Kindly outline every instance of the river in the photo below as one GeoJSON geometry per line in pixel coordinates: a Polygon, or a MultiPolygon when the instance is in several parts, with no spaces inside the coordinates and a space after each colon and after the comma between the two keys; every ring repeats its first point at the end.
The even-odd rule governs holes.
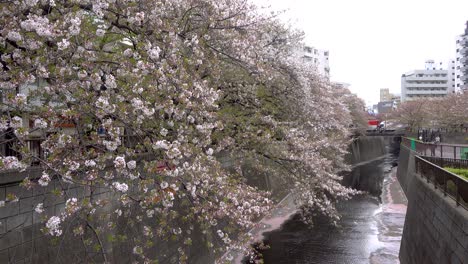
{"type": "Polygon", "coordinates": [[[356,196],[352,199],[341,203],[337,205],[342,218],[338,226],[330,225],[326,217],[319,217],[315,219],[313,228],[301,222],[297,216],[293,216],[278,229],[264,234],[264,242],[269,248],[264,250],[260,250],[265,264],[285,263],[290,264],[321,263],[354,264],[369,263],[376,264],[399,263],[398,256],[405,217],[407,201],[396,178],[396,155],[389,154],[372,161],[357,165],[345,179],[345,183],[355,188],[367,191],[368,194],[356,196]]]}

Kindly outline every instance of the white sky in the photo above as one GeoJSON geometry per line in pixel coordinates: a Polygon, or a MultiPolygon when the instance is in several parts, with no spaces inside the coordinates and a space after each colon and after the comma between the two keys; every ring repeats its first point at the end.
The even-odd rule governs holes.
{"type": "Polygon", "coordinates": [[[270,5],[273,10],[286,10],[282,18],[305,32],[306,43],[321,49],[329,49],[330,56],[331,80],[350,83],[352,91],[365,100],[368,105],[377,103],[379,99],[379,88],[389,88],[392,93],[400,93],[400,78],[402,73],[415,69],[422,69],[427,58],[446,63],[450,59],[455,57],[455,38],[464,32],[465,24],[468,19],[468,0],[447,0],[441,1],[429,0],[275,0],[253,0],[256,4],[266,6],[270,5]]]}

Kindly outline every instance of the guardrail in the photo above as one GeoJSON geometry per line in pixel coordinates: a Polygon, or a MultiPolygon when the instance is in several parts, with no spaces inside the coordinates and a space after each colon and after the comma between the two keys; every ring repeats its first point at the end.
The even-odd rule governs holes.
{"type": "MultiPolygon", "coordinates": [[[[23,160],[23,159],[20,153],[16,151],[19,147],[16,145],[17,139],[4,140],[0,138],[0,156],[16,156],[19,160],[23,160]],[[10,144],[9,149],[6,148],[7,144],[10,144]]],[[[31,152],[38,158],[43,159],[47,157],[46,153],[44,151],[41,146],[41,144],[44,140],[44,138],[31,138],[25,140],[26,145],[31,152]]],[[[133,148],[140,142],[142,142],[141,137],[132,135],[126,135],[124,136],[120,136],[120,140],[123,146],[133,148]]],[[[38,159],[32,158],[31,162],[28,165],[32,167],[36,166],[40,163],[38,159]]],[[[110,136],[106,134],[98,134],[97,136],[102,140],[110,140],[110,136]]]]}
{"type": "Polygon", "coordinates": [[[443,158],[439,157],[438,157],[422,156],[422,158],[438,166],[443,167],[448,167],[462,169],[468,169],[468,160],[464,159],[443,158]]]}
{"type": "Polygon", "coordinates": [[[422,177],[426,179],[428,183],[432,183],[435,189],[439,189],[443,192],[444,196],[448,196],[454,200],[455,200],[457,206],[461,206],[467,210],[468,210],[468,181],[460,176],[450,172],[435,164],[419,156],[415,157],[416,168],[416,172],[422,177]]]}
{"type": "Polygon", "coordinates": [[[414,139],[403,137],[402,140],[402,144],[407,147],[415,151],[421,155],[426,156],[446,158],[451,158],[455,159],[468,160],[468,145],[462,145],[438,143],[437,144],[426,142],[424,142],[414,139]]]}

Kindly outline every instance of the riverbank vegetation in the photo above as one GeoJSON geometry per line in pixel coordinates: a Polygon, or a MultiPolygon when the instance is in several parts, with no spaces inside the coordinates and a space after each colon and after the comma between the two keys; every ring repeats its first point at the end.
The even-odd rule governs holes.
{"type": "Polygon", "coordinates": [[[467,181],[468,179],[468,169],[458,168],[445,167],[444,169],[448,171],[458,175],[466,179],[467,181]]]}

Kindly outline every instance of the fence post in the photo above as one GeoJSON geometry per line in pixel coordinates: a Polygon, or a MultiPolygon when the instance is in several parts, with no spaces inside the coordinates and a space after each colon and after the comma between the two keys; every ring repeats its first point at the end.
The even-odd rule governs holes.
{"type": "Polygon", "coordinates": [[[459,186],[461,185],[460,180],[458,177],[456,180],[457,184],[456,185],[456,205],[459,206],[460,202],[460,193],[459,186]]]}
{"type": "Polygon", "coordinates": [[[444,196],[447,196],[447,174],[448,173],[444,172],[444,196]]]}
{"type": "Polygon", "coordinates": [[[443,145],[440,145],[440,154],[441,152],[440,156],[442,159],[443,155],[443,145]]]}
{"type": "Polygon", "coordinates": [[[415,157],[415,161],[416,165],[415,163],[416,167],[416,173],[421,174],[420,171],[421,173],[420,163],[418,159],[416,158],[415,157]]]}
{"type": "Polygon", "coordinates": [[[423,167],[422,174],[426,174],[425,172],[427,172],[426,178],[428,184],[430,183],[432,176],[433,175],[429,175],[433,173],[431,169],[428,165],[427,162],[423,161],[425,162],[421,161],[423,162],[423,167]]]}
{"type": "Polygon", "coordinates": [[[456,146],[454,146],[454,153],[453,151],[454,155],[454,159],[456,159],[456,146]]]}

